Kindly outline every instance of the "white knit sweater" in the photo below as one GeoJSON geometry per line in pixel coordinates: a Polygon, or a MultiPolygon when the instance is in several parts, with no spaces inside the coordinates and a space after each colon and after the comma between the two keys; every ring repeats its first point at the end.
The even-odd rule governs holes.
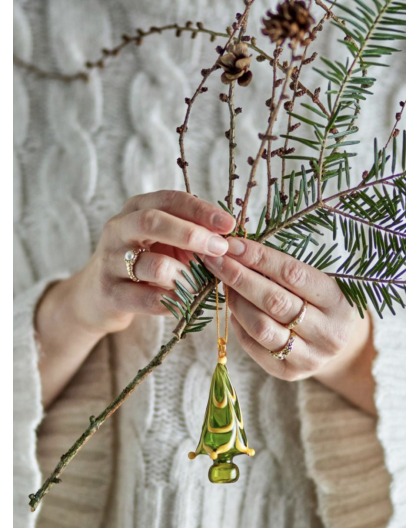
{"type": "MultiPolygon", "coordinates": [[[[15,291],[15,511],[15,528],[126,528],[130,527],[183,528],[309,528],[402,528],[404,524],[405,443],[404,438],[404,314],[375,321],[375,342],[378,353],[375,363],[377,422],[314,380],[290,384],[267,375],[239,346],[233,335],[229,343],[229,369],[241,402],[247,434],[256,457],[239,457],[240,481],[230,486],[215,486],[207,481],[208,459],[202,456],[191,462],[186,456],[198,441],[216,355],[214,325],[182,342],[76,456],[63,475],[63,483],[55,486],[44,500],[39,514],[29,513],[28,498],[87,425],[89,416],[98,414],[168,339],[174,324],[171,318],[138,317],[127,331],[103,338],[52,408],[43,412],[37,352],[33,326],[34,306],[48,283],[83,267],[98,240],[104,222],[119,210],[128,196],[163,188],[182,189],[181,172],[174,161],[178,158],[176,128],[185,112],[184,97],[190,96],[199,81],[201,68],[213,64],[215,46],[200,34],[195,41],[168,35],[148,37],[141,49],[129,49],[103,71],[93,73],[89,83],[42,80],[15,67],[15,291]]],[[[242,4],[220,0],[47,0],[15,1],[15,54],[46,69],[70,73],[79,70],[85,61],[96,58],[100,49],[116,43],[122,33],[174,21],[201,20],[209,27],[225,27],[242,4]]],[[[216,74],[208,81],[209,91],[197,100],[186,142],[193,192],[212,202],[224,198],[226,185],[227,143],[222,134],[229,127],[224,105],[217,99],[222,87],[216,74]]],[[[238,89],[237,104],[245,108],[238,120],[238,174],[246,175],[246,156],[257,151],[257,132],[263,129],[268,114],[264,102],[269,95],[269,67],[253,62],[254,81],[247,89],[238,89]]],[[[382,142],[389,133],[401,91],[402,63],[374,89],[379,95],[374,107],[365,108],[361,121],[365,148],[353,164],[360,172],[369,166],[374,134],[382,142]]],[[[254,222],[264,200],[264,184],[256,188],[250,212],[254,222]]],[[[249,33],[258,35],[258,18],[270,4],[262,0],[249,21],[249,33]]],[[[324,54],[334,54],[335,42],[327,26],[322,34],[324,54]]],[[[242,194],[244,176],[237,187],[242,194]]]]}

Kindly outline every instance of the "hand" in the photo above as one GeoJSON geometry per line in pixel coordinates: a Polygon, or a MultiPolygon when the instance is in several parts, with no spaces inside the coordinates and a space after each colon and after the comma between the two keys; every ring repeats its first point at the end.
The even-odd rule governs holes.
{"type": "Polygon", "coordinates": [[[183,278],[180,271],[188,269],[186,265],[194,252],[204,255],[222,255],[228,250],[228,242],[217,233],[227,234],[233,230],[235,223],[234,219],[220,208],[184,192],[162,191],[131,198],[119,214],[107,222],[95,252],[86,266],[78,273],[68,279],[52,285],[43,296],[36,310],[35,323],[41,346],[39,366],[42,380],[43,403],[46,407],[55,399],[83,363],[94,346],[107,333],[119,331],[129,326],[136,314],[170,315],[169,311],[160,303],[162,293],[173,296],[174,279],[178,279],[190,290],[190,285],[183,278]],[[138,247],[147,248],[150,252],[141,253],[134,267],[134,273],[142,282],[135,283],[128,277],[124,257],[127,251],[138,247]]]}
{"type": "Polygon", "coordinates": [[[223,255],[227,250],[228,242],[217,233],[228,234],[234,227],[234,219],[220,208],[184,192],[170,191],[160,191],[131,198],[119,214],[107,222],[96,250],[87,266],[77,278],[77,286],[74,290],[79,318],[84,325],[104,333],[119,331],[127,327],[136,313],[159,315],[170,315],[168,311],[160,302],[162,293],[173,296],[168,290],[173,290],[175,278],[179,280],[190,290],[189,283],[182,278],[181,270],[189,271],[187,265],[194,252],[206,255],[223,255]],[[127,275],[124,257],[126,251],[138,247],[147,248],[150,252],[141,253],[134,267],[134,273],[141,283],[132,282],[127,275]]]}
{"type": "MultiPolygon", "coordinates": [[[[287,255],[253,241],[230,237],[228,256],[203,259],[206,265],[229,289],[229,303],[232,313],[232,325],[243,347],[255,361],[271,375],[289,381],[299,380],[313,376],[330,386],[370,412],[374,412],[373,399],[373,381],[367,380],[367,395],[360,391],[360,377],[367,379],[370,366],[359,360],[369,341],[370,331],[369,318],[361,319],[355,308],[350,306],[335,281],[324,273],[287,255]],[[293,329],[297,336],[291,352],[283,362],[273,357],[269,352],[281,350],[288,341],[291,332],[285,327],[296,318],[303,306],[303,300],[307,300],[308,306],[304,320],[293,329]],[[358,360],[363,369],[353,368],[358,360]],[[358,379],[344,379],[349,373],[358,379]],[[359,394],[353,394],[353,386],[359,394]]],[[[366,358],[372,358],[372,354],[366,354],[366,358]]]]}

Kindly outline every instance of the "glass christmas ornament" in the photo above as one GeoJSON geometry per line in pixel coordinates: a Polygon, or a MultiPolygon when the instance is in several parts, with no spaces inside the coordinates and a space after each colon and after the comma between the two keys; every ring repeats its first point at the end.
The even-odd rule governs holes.
{"type": "Polygon", "coordinates": [[[213,462],[208,474],[211,483],[229,483],[236,482],[239,477],[239,468],[233,461],[234,457],[241,454],[246,454],[254,457],[255,451],[249,447],[243,423],[242,413],[236,392],[232,384],[226,365],[226,339],[218,338],[219,359],[212,378],[208,402],[203,423],[200,441],[195,452],[190,452],[188,456],[192,459],[201,454],[209,455],[213,462]]]}

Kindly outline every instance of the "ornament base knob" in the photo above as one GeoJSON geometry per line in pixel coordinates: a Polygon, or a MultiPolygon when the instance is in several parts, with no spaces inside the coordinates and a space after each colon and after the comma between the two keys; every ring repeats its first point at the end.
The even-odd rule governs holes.
{"type": "Polygon", "coordinates": [[[211,483],[231,483],[236,482],[239,478],[239,469],[237,465],[231,462],[227,462],[217,463],[216,460],[210,468],[208,476],[211,483]]]}

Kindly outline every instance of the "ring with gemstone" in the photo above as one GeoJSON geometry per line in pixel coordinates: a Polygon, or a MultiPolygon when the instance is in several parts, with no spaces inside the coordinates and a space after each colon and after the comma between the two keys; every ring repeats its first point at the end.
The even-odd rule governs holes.
{"type": "Polygon", "coordinates": [[[131,280],[135,282],[140,282],[140,279],[137,278],[134,273],[134,266],[136,263],[141,253],[148,251],[147,249],[143,248],[137,248],[139,249],[130,250],[126,252],[124,257],[128,274],[131,280]]]}
{"type": "Polygon", "coordinates": [[[299,313],[295,319],[285,327],[289,330],[290,330],[294,328],[303,321],[307,311],[308,303],[305,299],[303,305],[299,313]]]}
{"type": "Polygon", "coordinates": [[[286,355],[287,357],[293,349],[293,345],[297,335],[291,329],[290,333],[289,338],[286,344],[281,350],[277,351],[269,351],[270,353],[275,359],[282,360],[286,359],[286,355]]]}

